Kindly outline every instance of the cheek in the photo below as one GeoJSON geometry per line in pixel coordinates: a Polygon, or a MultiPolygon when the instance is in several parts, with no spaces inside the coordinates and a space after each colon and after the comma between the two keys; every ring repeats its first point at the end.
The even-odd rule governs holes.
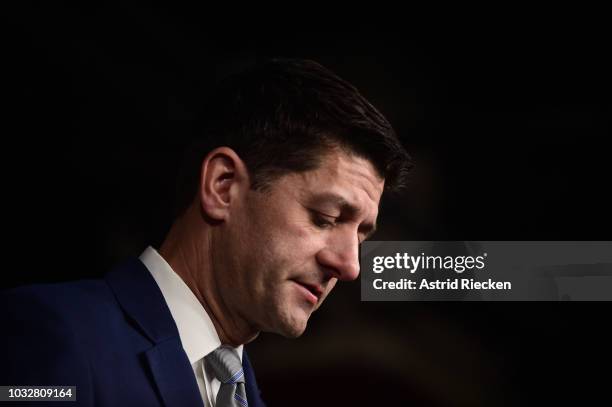
{"type": "Polygon", "coordinates": [[[319,246],[321,246],[320,235],[314,231],[312,225],[307,221],[298,218],[298,216],[286,216],[281,219],[274,219],[264,226],[266,233],[263,244],[271,251],[279,257],[293,263],[305,261],[309,258],[314,258],[314,254],[319,246]]]}
{"type": "Polygon", "coordinates": [[[272,200],[254,202],[247,212],[244,221],[247,236],[241,238],[244,242],[244,248],[249,250],[248,267],[256,267],[268,277],[277,276],[273,279],[292,277],[305,271],[312,272],[316,265],[315,254],[323,247],[322,235],[313,226],[307,213],[298,205],[291,205],[291,201],[281,198],[272,200]]]}

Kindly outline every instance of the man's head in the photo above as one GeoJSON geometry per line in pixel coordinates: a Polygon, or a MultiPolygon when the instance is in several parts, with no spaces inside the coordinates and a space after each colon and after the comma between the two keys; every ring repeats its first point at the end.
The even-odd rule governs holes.
{"type": "Polygon", "coordinates": [[[298,60],[273,60],[222,82],[205,112],[206,122],[202,131],[205,141],[192,149],[183,177],[179,220],[189,218],[191,234],[200,238],[192,239],[191,245],[207,255],[192,255],[193,273],[204,273],[207,277],[191,276],[192,289],[204,294],[205,307],[217,317],[224,331],[239,330],[237,325],[246,323],[255,331],[276,332],[286,336],[298,336],[304,331],[309,316],[320,304],[338,280],[354,280],[359,274],[358,245],[375,230],[379,202],[384,189],[398,189],[411,165],[409,156],[398,141],[390,124],[355,88],[315,62],[298,60]]]}

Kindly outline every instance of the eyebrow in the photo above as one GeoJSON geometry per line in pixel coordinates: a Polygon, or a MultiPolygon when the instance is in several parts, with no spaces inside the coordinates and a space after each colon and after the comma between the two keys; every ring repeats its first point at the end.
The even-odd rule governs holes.
{"type": "MultiPolygon", "coordinates": [[[[358,208],[349,202],[342,196],[331,192],[323,192],[315,195],[312,200],[312,204],[316,205],[319,204],[326,204],[330,203],[340,208],[341,212],[347,212],[352,215],[353,215],[359,212],[358,208]]],[[[371,223],[367,222],[359,225],[358,230],[365,234],[364,240],[366,240],[374,234],[377,228],[376,223],[371,223]]]]}

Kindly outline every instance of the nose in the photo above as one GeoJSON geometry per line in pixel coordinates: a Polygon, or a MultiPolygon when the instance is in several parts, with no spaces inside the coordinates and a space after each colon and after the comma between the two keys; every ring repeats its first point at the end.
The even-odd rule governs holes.
{"type": "Polygon", "coordinates": [[[359,260],[359,245],[358,238],[356,237],[353,239],[344,239],[335,242],[331,242],[324,248],[317,253],[317,262],[326,269],[331,274],[327,277],[332,277],[342,281],[350,281],[355,280],[358,276],[360,271],[359,260]]]}

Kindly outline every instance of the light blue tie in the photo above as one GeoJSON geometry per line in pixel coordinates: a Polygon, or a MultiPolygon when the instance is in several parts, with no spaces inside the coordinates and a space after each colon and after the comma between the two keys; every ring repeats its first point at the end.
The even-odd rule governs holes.
{"type": "Polygon", "coordinates": [[[227,346],[221,346],[209,354],[205,358],[205,367],[207,371],[212,372],[215,377],[221,382],[221,386],[217,395],[215,403],[216,407],[248,407],[245,389],[244,374],[239,356],[235,349],[227,346]]]}

